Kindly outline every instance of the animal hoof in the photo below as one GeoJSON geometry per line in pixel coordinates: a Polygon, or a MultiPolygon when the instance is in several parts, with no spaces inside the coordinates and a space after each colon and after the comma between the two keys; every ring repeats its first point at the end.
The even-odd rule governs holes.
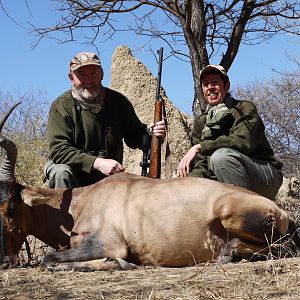
{"type": "Polygon", "coordinates": [[[51,254],[47,255],[46,255],[42,258],[41,263],[42,266],[46,266],[51,264],[51,262],[53,263],[54,261],[51,254]]]}
{"type": "Polygon", "coordinates": [[[229,263],[232,261],[232,257],[231,256],[227,256],[223,255],[222,256],[218,256],[217,261],[218,264],[221,265],[229,263]]]}
{"type": "Polygon", "coordinates": [[[218,256],[217,261],[218,264],[225,264],[231,262],[237,262],[241,260],[241,258],[238,250],[236,249],[228,249],[228,247],[226,247],[220,252],[222,253],[218,256]]]}
{"type": "Polygon", "coordinates": [[[0,270],[8,269],[9,267],[9,266],[8,262],[3,262],[5,263],[0,264],[0,270]]]}
{"type": "Polygon", "coordinates": [[[119,264],[121,269],[124,270],[130,270],[138,268],[138,266],[137,265],[132,263],[128,263],[128,262],[122,259],[118,258],[116,258],[115,261],[119,263],[117,264],[119,264]]]}

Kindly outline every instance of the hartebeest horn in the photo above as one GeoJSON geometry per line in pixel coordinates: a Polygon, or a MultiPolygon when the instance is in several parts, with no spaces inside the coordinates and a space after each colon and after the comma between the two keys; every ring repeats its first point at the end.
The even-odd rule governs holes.
{"type": "Polygon", "coordinates": [[[10,181],[14,180],[14,173],[17,156],[17,148],[15,144],[10,140],[2,135],[2,129],[7,119],[15,108],[17,106],[22,102],[18,102],[9,109],[4,115],[0,121],[0,147],[4,149],[6,152],[6,157],[3,163],[0,168],[0,180],[5,181],[10,181]]]}

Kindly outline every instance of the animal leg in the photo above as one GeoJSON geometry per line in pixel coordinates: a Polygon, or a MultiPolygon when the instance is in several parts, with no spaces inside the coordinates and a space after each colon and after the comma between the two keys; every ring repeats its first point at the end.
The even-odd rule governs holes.
{"type": "Polygon", "coordinates": [[[217,260],[218,264],[225,264],[229,262],[236,262],[242,260],[240,259],[245,259],[250,260],[254,258],[260,258],[264,257],[265,258],[268,254],[272,253],[272,248],[270,245],[268,248],[267,244],[261,243],[252,243],[244,241],[238,238],[233,238],[223,246],[217,260]]]}
{"type": "Polygon", "coordinates": [[[97,271],[109,271],[119,269],[125,270],[129,270],[138,268],[138,266],[134,264],[126,262],[126,261],[119,258],[113,259],[112,260],[105,258],[101,259],[100,259],[82,262],[70,262],[55,264],[51,263],[47,263],[46,266],[47,270],[50,271],[54,272],[59,271],[68,271],[70,270],[86,272],[97,271]]]}
{"type": "Polygon", "coordinates": [[[18,256],[16,255],[12,255],[14,256],[6,256],[3,260],[3,261],[0,265],[0,270],[11,268],[14,268],[18,266],[19,264],[18,256]]]}
{"type": "Polygon", "coordinates": [[[78,262],[87,261],[95,259],[104,258],[104,250],[103,246],[94,242],[90,240],[89,240],[75,248],[64,250],[60,252],[54,252],[50,254],[45,256],[42,260],[42,265],[46,265],[55,262],[78,262]]]}
{"type": "Polygon", "coordinates": [[[118,257],[117,253],[126,255],[122,248],[117,252],[111,253],[112,255],[111,260],[105,257],[106,252],[104,248],[101,244],[91,240],[87,240],[87,241],[77,247],[78,248],[69,249],[59,252],[55,252],[44,257],[41,263],[41,265],[51,271],[68,270],[80,270],[85,271],[104,270],[108,270],[121,269],[125,270],[137,268],[136,264],[129,263],[124,260],[120,257],[118,257]]]}

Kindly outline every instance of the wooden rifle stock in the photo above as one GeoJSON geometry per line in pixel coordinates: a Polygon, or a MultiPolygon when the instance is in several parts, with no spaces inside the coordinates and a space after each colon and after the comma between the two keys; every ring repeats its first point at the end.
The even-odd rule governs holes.
{"type": "MultiPolygon", "coordinates": [[[[156,179],[160,178],[161,168],[161,140],[154,135],[152,135],[151,144],[150,154],[150,158],[149,177],[152,178],[156,178],[156,179]]],[[[161,120],[162,120],[162,102],[160,101],[156,101],[155,105],[154,122],[155,123],[161,120]]]]}
{"type": "MultiPolygon", "coordinates": [[[[152,136],[151,143],[150,156],[149,177],[152,178],[156,178],[156,179],[160,178],[161,172],[161,140],[158,138],[153,134],[152,136]]],[[[160,48],[159,52],[159,61],[158,76],[158,80],[156,92],[155,110],[154,113],[154,124],[158,123],[157,122],[162,120],[162,99],[160,98],[161,80],[162,65],[163,55],[163,48],[160,48]]]]}

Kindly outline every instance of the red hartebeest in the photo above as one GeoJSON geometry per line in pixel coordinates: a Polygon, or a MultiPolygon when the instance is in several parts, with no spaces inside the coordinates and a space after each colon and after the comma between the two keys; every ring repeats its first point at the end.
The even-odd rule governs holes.
{"type": "MultiPolygon", "coordinates": [[[[27,186],[17,183],[14,176],[14,170],[17,154],[16,145],[0,134],[0,146],[6,150],[7,157],[0,171],[0,213],[1,217],[0,240],[0,261],[3,267],[15,266],[16,257],[27,235],[33,235],[42,241],[60,251],[50,254],[43,259],[43,264],[50,267],[54,264],[61,264],[56,268],[69,269],[104,270],[118,268],[128,269],[140,264],[176,267],[187,266],[216,259],[221,263],[238,260],[242,258],[249,258],[258,253],[264,254],[270,251],[272,242],[280,239],[287,234],[291,235],[297,248],[300,244],[296,229],[286,213],[270,200],[252,192],[233,186],[206,179],[196,178],[180,178],[165,180],[155,180],[131,174],[119,173],[87,187],[63,190],[27,186]]],[[[13,107],[0,123],[0,130],[11,112],[13,107]]]]}

